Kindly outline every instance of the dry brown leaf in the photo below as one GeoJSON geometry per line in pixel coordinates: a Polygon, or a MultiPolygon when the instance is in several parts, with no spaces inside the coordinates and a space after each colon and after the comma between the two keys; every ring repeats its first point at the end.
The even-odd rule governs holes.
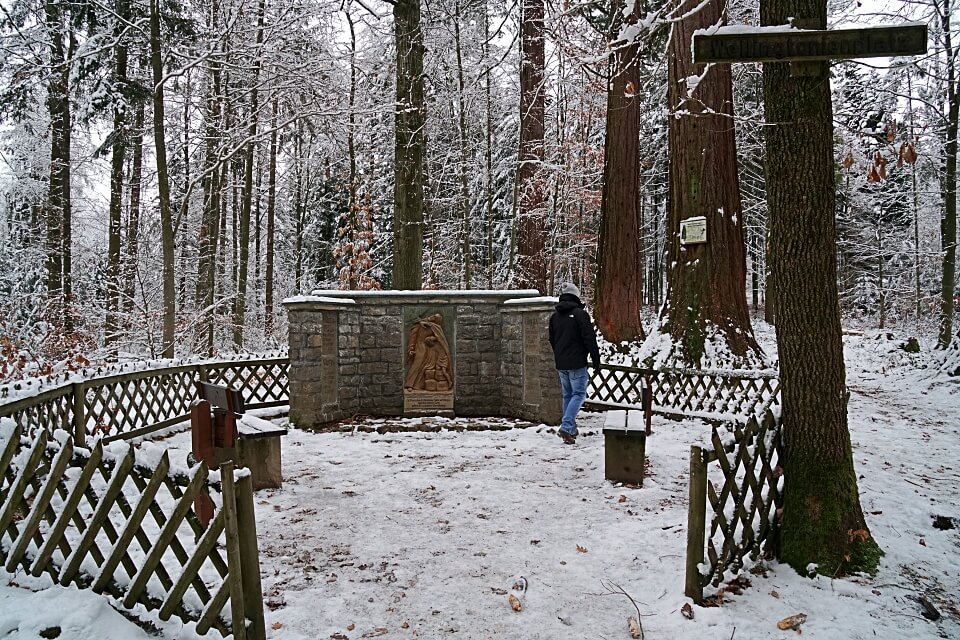
{"type": "Polygon", "coordinates": [[[576,550],[581,553],[586,553],[588,552],[587,548],[584,547],[578,544],[577,546],[576,544],[576,550]]]}
{"type": "Polygon", "coordinates": [[[522,605],[519,599],[515,595],[511,594],[508,597],[509,604],[514,611],[518,612],[522,611],[522,605]]]}
{"type": "Polygon", "coordinates": [[[345,628],[349,631],[353,631],[355,629],[355,625],[356,624],[352,623],[345,628]]]}
{"type": "Polygon", "coordinates": [[[283,627],[282,623],[278,622],[275,622],[272,626],[272,629],[277,630],[283,627]]]}
{"type": "Polygon", "coordinates": [[[799,627],[806,621],[807,617],[805,613],[799,613],[783,619],[778,622],[777,625],[778,629],[782,630],[786,630],[790,629],[799,630],[799,627]]]}
{"type": "Polygon", "coordinates": [[[780,596],[778,592],[779,591],[774,590],[770,592],[770,595],[775,598],[779,598],[780,596]]]}
{"type": "Polygon", "coordinates": [[[681,613],[685,618],[690,619],[694,619],[694,612],[690,604],[691,603],[685,603],[681,609],[681,613]]]}
{"type": "Polygon", "coordinates": [[[628,625],[629,631],[631,638],[637,639],[641,638],[642,632],[638,622],[633,616],[628,619],[628,625]]]}
{"type": "Polygon", "coordinates": [[[408,622],[404,622],[400,625],[402,629],[408,629],[410,625],[409,624],[408,622]]]}
{"type": "Polygon", "coordinates": [[[623,495],[620,495],[618,501],[619,503],[623,503],[627,501],[627,496],[623,495]]]}

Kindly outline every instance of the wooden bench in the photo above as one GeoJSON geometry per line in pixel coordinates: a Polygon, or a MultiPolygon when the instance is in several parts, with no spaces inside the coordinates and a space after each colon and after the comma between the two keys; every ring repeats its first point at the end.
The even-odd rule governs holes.
{"type": "Polygon", "coordinates": [[[644,474],[645,444],[647,433],[647,422],[643,411],[635,410],[611,410],[606,412],[605,422],[603,427],[605,459],[605,478],[610,481],[633,485],[642,486],[644,474]]]}
{"type": "Polygon", "coordinates": [[[205,460],[210,467],[215,468],[228,459],[250,470],[254,490],[266,488],[280,488],[282,484],[281,450],[280,437],[287,434],[287,429],[279,427],[268,421],[252,415],[246,415],[242,394],[233,388],[197,381],[199,399],[192,408],[193,452],[196,460],[205,460]]]}

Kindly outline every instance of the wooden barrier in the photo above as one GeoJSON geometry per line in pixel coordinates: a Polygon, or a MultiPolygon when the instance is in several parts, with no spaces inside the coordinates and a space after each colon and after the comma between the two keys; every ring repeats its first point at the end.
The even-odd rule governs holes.
{"type": "Polygon", "coordinates": [[[71,436],[61,444],[52,440],[41,430],[32,441],[22,437],[22,428],[8,428],[0,430],[0,558],[9,572],[25,571],[36,577],[46,573],[54,582],[109,593],[129,610],[138,605],[157,611],[163,621],[174,615],[185,621],[196,622],[196,632],[202,635],[212,628],[238,639],[263,640],[265,635],[251,478],[245,473],[235,481],[232,463],[220,467],[222,489],[208,483],[207,466],[200,462],[189,477],[173,474],[166,452],[152,469],[138,464],[133,446],[117,458],[107,454],[99,442],[90,451],[75,446],[71,436]],[[201,491],[219,492],[222,506],[205,529],[191,506],[201,491]],[[232,618],[226,618],[223,611],[229,601],[232,618]],[[131,494],[139,495],[134,505],[127,499],[131,494]],[[68,479],[68,468],[79,469],[68,479]],[[199,609],[186,602],[201,602],[199,609]]]}
{"type": "Polygon", "coordinates": [[[719,586],[728,571],[735,571],[742,567],[747,556],[757,557],[761,553],[775,554],[779,544],[779,526],[777,511],[783,504],[781,425],[773,413],[768,411],[761,422],[755,416],[744,424],[729,423],[725,426],[712,428],[710,448],[691,446],[690,467],[685,594],[699,604],[703,599],[703,589],[708,585],[719,586]],[[708,520],[707,505],[712,514],[708,520]]]}
{"type": "Polygon", "coordinates": [[[101,437],[105,442],[144,436],[189,419],[195,380],[234,387],[244,395],[249,409],[287,405],[287,357],[256,360],[217,361],[115,374],[58,386],[31,396],[0,405],[0,417],[10,417],[28,433],[61,429],[72,433],[76,442],[83,442],[89,437],[101,437]]]}
{"type": "Polygon", "coordinates": [[[775,371],[707,371],[691,369],[654,369],[603,364],[598,368],[592,369],[586,404],[602,409],[611,408],[641,409],[670,417],[700,417],[714,421],[737,420],[744,422],[752,416],[761,416],[768,410],[779,405],[779,380],[775,371]]]}

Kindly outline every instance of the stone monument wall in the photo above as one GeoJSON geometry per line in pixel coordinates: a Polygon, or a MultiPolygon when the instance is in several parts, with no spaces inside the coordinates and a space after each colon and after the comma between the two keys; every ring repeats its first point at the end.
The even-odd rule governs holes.
{"type": "MultiPolygon", "coordinates": [[[[319,291],[283,301],[289,313],[290,397],[291,422],[302,427],[311,427],[357,415],[400,416],[405,412],[404,382],[410,326],[429,314],[442,314],[453,380],[452,413],[458,416],[507,416],[554,424],[559,423],[561,402],[559,385],[548,340],[548,319],[555,301],[529,291],[402,291],[368,292],[319,291]]],[[[408,396],[407,413],[413,414],[408,396]]]]}

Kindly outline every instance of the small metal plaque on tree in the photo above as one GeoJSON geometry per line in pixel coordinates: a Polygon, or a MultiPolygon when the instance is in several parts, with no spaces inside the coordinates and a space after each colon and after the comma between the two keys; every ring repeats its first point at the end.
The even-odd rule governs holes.
{"type": "Polygon", "coordinates": [[[705,216],[696,216],[681,221],[680,240],[681,245],[707,243],[707,225],[705,216]]]}

